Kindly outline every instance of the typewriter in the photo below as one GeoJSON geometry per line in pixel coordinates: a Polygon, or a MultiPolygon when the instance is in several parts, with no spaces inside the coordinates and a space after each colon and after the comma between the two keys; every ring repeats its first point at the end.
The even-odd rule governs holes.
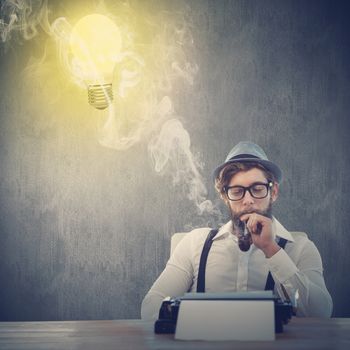
{"type": "MultiPolygon", "coordinates": [[[[173,298],[167,297],[162,303],[159,313],[159,319],[155,322],[154,329],[155,333],[159,334],[163,333],[175,333],[176,326],[178,315],[179,310],[181,303],[182,298],[173,298]]],[[[286,325],[291,319],[294,313],[292,304],[288,301],[282,301],[279,297],[275,296],[273,298],[274,302],[275,324],[275,333],[283,333],[283,325],[286,325]]]]}

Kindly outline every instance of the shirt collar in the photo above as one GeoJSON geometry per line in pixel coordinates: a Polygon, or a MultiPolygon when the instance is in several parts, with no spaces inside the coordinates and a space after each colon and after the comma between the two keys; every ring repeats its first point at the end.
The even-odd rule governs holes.
{"type": "MultiPolygon", "coordinates": [[[[294,242],[294,239],[288,230],[274,217],[272,217],[272,230],[274,237],[280,237],[285,239],[291,242],[294,242]]],[[[219,230],[217,234],[214,238],[213,240],[215,240],[221,237],[226,236],[230,234],[233,234],[233,225],[231,219],[230,221],[223,225],[219,230]]]]}
{"type": "Polygon", "coordinates": [[[213,239],[214,240],[215,240],[221,237],[231,235],[229,234],[233,234],[233,225],[231,220],[230,220],[220,228],[218,232],[213,239]]]}
{"type": "Polygon", "coordinates": [[[273,216],[272,223],[272,228],[274,235],[285,239],[291,242],[294,242],[294,239],[290,232],[274,217],[273,216]]]}

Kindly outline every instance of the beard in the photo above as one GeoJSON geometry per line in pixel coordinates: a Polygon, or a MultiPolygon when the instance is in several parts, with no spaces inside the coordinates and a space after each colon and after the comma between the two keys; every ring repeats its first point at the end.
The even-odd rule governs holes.
{"type": "Polygon", "coordinates": [[[235,212],[233,212],[231,208],[230,210],[231,218],[234,228],[240,230],[242,224],[240,218],[242,216],[245,214],[258,213],[256,214],[262,215],[271,219],[272,219],[272,199],[271,199],[268,204],[267,208],[263,210],[257,210],[259,209],[253,210],[246,210],[235,212]]]}
{"type": "Polygon", "coordinates": [[[253,243],[250,232],[246,230],[246,224],[241,221],[240,219],[242,215],[247,214],[256,213],[272,219],[272,198],[268,204],[267,208],[264,210],[247,210],[236,212],[230,211],[233,225],[233,229],[237,232],[238,240],[238,245],[241,251],[245,252],[249,250],[252,243],[253,243]]]}

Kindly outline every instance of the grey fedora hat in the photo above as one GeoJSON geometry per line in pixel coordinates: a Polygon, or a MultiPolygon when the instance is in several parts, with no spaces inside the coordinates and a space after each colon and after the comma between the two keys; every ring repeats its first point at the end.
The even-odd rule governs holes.
{"type": "Polygon", "coordinates": [[[282,179],[282,171],[277,165],[272,162],[268,160],[267,156],[262,148],[256,144],[249,141],[243,141],[234,146],[229,153],[226,158],[225,162],[220,165],[214,170],[213,175],[214,180],[217,178],[221,170],[228,164],[236,162],[253,162],[261,164],[263,166],[275,176],[277,182],[280,183],[282,179]]]}

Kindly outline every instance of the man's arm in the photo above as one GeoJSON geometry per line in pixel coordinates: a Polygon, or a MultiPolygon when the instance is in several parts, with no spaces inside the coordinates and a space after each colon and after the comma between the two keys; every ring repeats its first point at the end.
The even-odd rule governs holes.
{"type": "Polygon", "coordinates": [[[313,242],[305,238],[299,259],[295,264],[287,253],[282,249],[269,258],[267,258],[269,268],[276,283],[277,289],[282,289],[280,286],[282,285],[289,297],[293,300],[295,296],[297,307],[297,316],[312,317],[331,317],[333,305],[332,299],[325,285],[323,274],[322,261],[319,253],[313,242]]]}
{"type": "Polygon", "coordinates": [[[190,234],[187,234],[179,243],[176,247],[164,270],[154,283],[142,302],[141,311],[141,318],[144,320],[156,320],[158,317],[160,307],[164,298],[168,296],[174,297],[181,296],[189,290],[193,281],[193,268],[191,256],[191,239],[190,234]]]}
{"type": "Polygon", "coordinates": [[[280,285],[282,285],[289,297],[292,301],[297,300],[297,316],[316,317],[330,317],[331,315],[333,306],[332,299],[325,285],[323,274],[322,260],[316,246],[309,240],[306,237],[298,242],[288,243],[291,244],[301,244],[301,251],[295,264],[287,253],[276,244],[272,230],[272,219],[256,213],[241,215],[241,220],[246,221],[248,228],[252,235],[253,242],[257,247],[263,251],[267,259],[269,269],[276,283],[276,287],[279,291],[280,296],[284,298],[284,293],[280,285]]]}

